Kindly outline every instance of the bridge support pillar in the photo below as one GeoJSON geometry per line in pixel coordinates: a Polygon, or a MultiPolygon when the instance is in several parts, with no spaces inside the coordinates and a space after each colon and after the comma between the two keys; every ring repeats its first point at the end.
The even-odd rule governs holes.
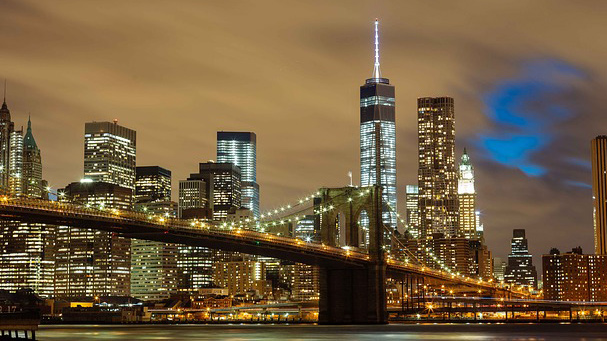
{"type": "Polygon", "coordinates": [[[386,265],[373,264],[363,268],[336,269],[330,268],[321,268],[320,277],[319,324],[386,324],[388,320],[387,311],[385,303],[386,297],[385,291],[386,265]]]}

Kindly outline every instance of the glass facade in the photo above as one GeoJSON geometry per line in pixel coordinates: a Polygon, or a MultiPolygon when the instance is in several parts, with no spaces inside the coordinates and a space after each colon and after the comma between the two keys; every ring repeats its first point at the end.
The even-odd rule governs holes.
{"type": "Polygon", "coordinates": [[[19,195],[23,194],[23,146],[23,132],[20,130],[16,131],[13,131],[10,136],[9,170],[9,184],[10,192],[15,195],[19,195]]]}
{"type": "MultiPolygon", "coordinates": [[[[364,187],[378,184],[382,186],[383,190],[382,196],[384,201],[384,207],[382,215],[384,224],[396,229],[397,221],[396,213],[397,207],[396,168],[395,98],[395,89],[386,78],[371,78],[366,81],[365,85],[360,87],[360,154],[361,186],[364,187]]],[[[363,215],[360,222],[364,227],[367,218],[363,215]]]]}
{"type": "Polygon", "coordinates": [[[252,132],[227,132],[221,131],[217,133],[217,163],[231,163],[239,167],[241,171],[241,198],[242,206],[252,210],[254,216],[258,218],[260,214],[259,205],[260,197],[256,174],[256,134],[252,132]]]}
{"type": "Polygon", "coordinates": [[[134,190],[136,171],[136,131],[121,126],[115,122],[91,122],[85,124],[84,172],[84,177],[91,180],[107,182],[129,188],[134,190]]]}

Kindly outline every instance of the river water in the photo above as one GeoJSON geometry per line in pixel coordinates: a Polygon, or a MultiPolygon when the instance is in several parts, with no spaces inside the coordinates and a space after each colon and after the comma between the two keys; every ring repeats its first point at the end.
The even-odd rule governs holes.
{"type": "Polygon", "coordinates": [[[305,325],[49,325],[41,326],[37,334],[38,340],[207,340],[231,340],[235,341],[254,340],[343,340],[347,341],[364,340],[380,341],[385,340],[458,340],[470,341],[483,340],[607,340],[607,324],[391,324],[379,326],[368,325],[362,326],[327,326],[305,325]]]}

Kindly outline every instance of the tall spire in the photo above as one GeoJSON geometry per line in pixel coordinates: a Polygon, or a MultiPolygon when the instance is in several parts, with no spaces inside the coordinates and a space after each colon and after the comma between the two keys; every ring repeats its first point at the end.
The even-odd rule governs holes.
{"type": "Polygon", "coordinates": [[[379,32],[378,28],[379,22],[377,18],[376,17],[375,24],[375,62],[374,64],[373,77],[371,77],[376,79],[381,78],[380,68],[379,55],[379,32]]]}
{"type": "Polygon", "coordinates": [[[7,109],[6,98],[6,94],[7,82],[5,78],[4,87],[4,93],[3,100],[2,109],[7,109]]]}

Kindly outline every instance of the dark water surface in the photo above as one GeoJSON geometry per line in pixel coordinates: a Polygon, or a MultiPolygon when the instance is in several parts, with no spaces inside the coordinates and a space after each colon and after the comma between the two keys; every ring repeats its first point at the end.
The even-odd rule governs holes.
{"type": "Polygon", "coordinates": [[[379,326],[327,326],[305,325],[51,325],[41,326],[37,335],[40,340],[231,340],[235,341],[254,340],[344,340],[348,341],[363,340],[381,341],[386,340],[463,340],[467,341],[484,340],[607,340],[607,324],[392,324],[379,326]]]}

